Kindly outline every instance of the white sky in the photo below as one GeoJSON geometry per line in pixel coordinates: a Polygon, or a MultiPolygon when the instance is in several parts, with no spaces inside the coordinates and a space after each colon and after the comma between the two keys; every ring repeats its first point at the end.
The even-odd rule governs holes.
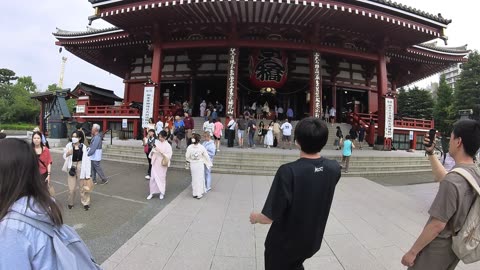
{"type": "MultiPolygon", "coordinates": [[[[80,81],[113,90],[118,95],[123,97],[123,80],[84,61],[64,50],[60,55],[58,51],[59,47],[54,44],[56,40],[52,34],[57,27],[66,30],[85,30],[88,22],[87,17],[95,12],[87,0],[26,0],[21,4],[17,1],[3,1],[0,19],[0,32],[2,36],[0,43],[0,68],[7,68],[13,70],[20,76],[31,76],[41,90],[46,89],[49,84],[58,83],[62,56],[66,56],[68,60],[66,66],[64,81],[64,88],[74,88],[80,81]]],[[[480,26],[479,19],[480,1],[474,0],[400,0],[399,2],[433,14],[441,13],[443,17],[453,20],[446,32],[449,38],[448,46],[457,46],[468,44],[468,49],[480,49],[480,35],[478,35],[476,27],[480,26]]],[[[438,80],[438,76],[433,76],[416,84],[422,87],[438,80]]],[[[93,23],[92,27],[101,28],[107,26],[105,22],[98,20],[93,23]]]]}

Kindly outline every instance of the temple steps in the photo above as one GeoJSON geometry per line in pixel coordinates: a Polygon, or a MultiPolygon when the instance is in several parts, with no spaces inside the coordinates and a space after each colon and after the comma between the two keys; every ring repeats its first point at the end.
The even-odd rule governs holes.
{"type": "MultiPolygon", "coordinates": [[[[215,156],[213,172],[220,173],[246,175],[250,174],[271,176],[275,174],[279,166],[285,163],[298,159],[298,150],[268,149],[270,151],[260,152],[264,149],[251,150],[245,149],[227,149],[225,150],[220,152],[215,156]]],[[[355,152],[350,161],[349,173],[342,175],[367,177],[370,176],[382,176],[412,174],[424,172],[430,172],[431,168],[428,160],[420,156],[367,156],[363,153],[355,157],[355,152]]],[[[139,146],[129,146],[105,145],[103,159],[113,161],[144,165],[148,162],[139,141],[139,146]]],[[[174,149],[174,153],[172,159],[172,168],[184,169],[185,163],[185,149],[180,150],[174,149]]],[[[341,160],[340,151],[331,154],[332,150],[324,156],[339,161],[341,160]]]]}

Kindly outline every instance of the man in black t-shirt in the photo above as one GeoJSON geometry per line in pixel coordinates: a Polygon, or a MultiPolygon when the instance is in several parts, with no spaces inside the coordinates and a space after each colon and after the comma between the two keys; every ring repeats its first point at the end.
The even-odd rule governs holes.
{"type": "Polygon", "coordinates": [[[300,158],[296,161],[280,166],[276,174],[263,209],[261,213],[250,213],[250,223],[272,224],[268,233],[265,243],[265,270],[292,270],[303,269],[303,262],[314,255],[320,248],[336,186],[341,176],[341,170],[338,162],[321,157],[320,152],[327,142],[328,136],[328,129],[325,123],[317,118],[310,117],[302,120],[297,124],[295,131],[296,142],[301,149],[300,158]]]}
{"type": "Polygon", "coordinates": [[[255,132],[257,128],[256,126],[256,122],[253,118],[247,117],[247,128],[248,140],[249,148],[255,148],[255,144],[254,139],[255,132]]]}

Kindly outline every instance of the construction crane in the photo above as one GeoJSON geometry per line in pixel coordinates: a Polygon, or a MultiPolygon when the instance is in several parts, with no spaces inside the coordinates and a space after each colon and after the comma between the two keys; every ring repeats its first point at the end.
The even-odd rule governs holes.
{"type": "Polygon", "coordinates": [[[67,57],[62,57],[62,61],[60,75],[58,86],[61,89],[63,89],[64,74],[65,70],[65,66],[67,59],[67,57]]]}

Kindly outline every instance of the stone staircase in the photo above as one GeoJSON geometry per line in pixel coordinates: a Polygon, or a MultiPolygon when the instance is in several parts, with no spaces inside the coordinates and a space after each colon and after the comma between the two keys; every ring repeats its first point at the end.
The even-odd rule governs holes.
{"type": "MultiPolygon", "coordinates": [[[[213,172],[218,173],[247,175],[245,174],[264,175],[270,176],[274,175],[280,165],[298,159],[298,150],[266,149],[260,147],[256,149],[237,149],[239,148],[228,149],[225,147],[215,156],[213,172]]],[[[344,173],[343,176],[358,176],[362,177],[400,175],[413,174],[432,171],[430,165],[427,159],[421,156],[410,156],[376,155],[373,150],[371,155],[367,156],[365,152],[351,157],[349,173],[344,173]]],[[[107,160],[137,164],[148,164],[139,141],[139,147],[130,146],[106,145],[104,147],[103,159],[107,160]]],[[[184,169],[185,163],[185,149],[180,150],[174,149],[174,153],[172,159],[172,168],[184,169]]],[[[326,157],[340,161],[341,159],[341,151],[327,150],[328,154],[322,154],[326,157]]]]}

